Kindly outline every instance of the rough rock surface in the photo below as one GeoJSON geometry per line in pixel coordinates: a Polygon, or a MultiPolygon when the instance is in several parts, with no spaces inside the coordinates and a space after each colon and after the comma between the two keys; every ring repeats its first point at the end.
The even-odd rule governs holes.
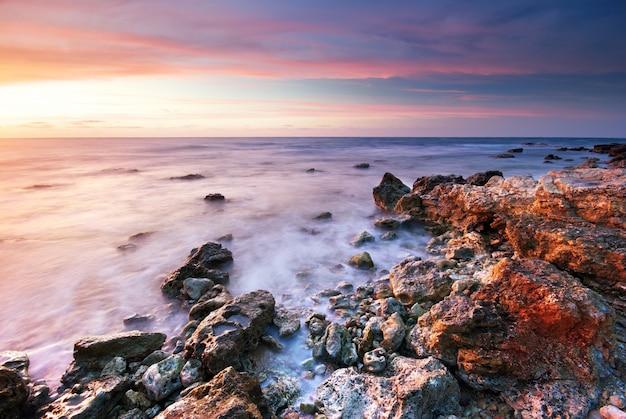
{"type": "Polygon", "coordinates": [[[238,296],[229,303],[214,311],[204,318],[185,345],[185,358],[193,357],[201,360],[208,371],[212,374],[216,374],[228,366],[240,367],[240,355],[257,347],[259,340],[274,317],[275,301],[272,295],[268,291],[258,290],[238,296]]]}
{"type": "Polygon", "coordinates": [[[232,254],[229,250],[224,248],[218,243],[209,242],[198,248],[193,249],[182,267],[171,273],[164,281],[161,286],[163,293],[170,297],[177,297],[181,294],[184,280],[188,278],[208,278],[212,280],[216,283],[225,283],[228,279],[228,274],[216,268],[217,268],[233,260],[232,254]]]}
{"type": "Polygon", "coordinates": [[[150,366],[143,375],[142,379],[142,383],[148,394],[154,400],[159,401],[164,399],[175,391],[182,387],[182,383],[180,378],[180,374],[185,364],[184,358],[179,355],[175,354],[157,363],[150,366]]]}
{"type": "Polygon", "coordinates": [[[446,273],[439,270],[435,262],[428,260],[422,260],[418,257],[412,257],[406,259],[399,264],[393,267],[389,276],[392,289],[394,295],[403,305],[411,305],[416,303],[433,302],[438,302],[450,293],[453,281],[446,273]]]}
{"type": "Polygon", "coordinates": [[[600,379],[610,374],[614,311],[599,294],[585,287],[575,278],[544,261],[535,259],[504,260],[495,266],[488,283],[470,295],[451,295],[436,305],[419,319],[418,324],[411,333],[410,342],[418,355],[434,355],[448,364],[458,367],[458,375],[473,388],[502,391],[512,399],[514,393],[533,385],[552,386],[556,383],[568,381],[577,385],[568,387],[581,394],[597,392],[600,379]]]}
{"type": "Polygon", "coordinates": [[[391,361],[386,371],[380,375],[360,373],[355,368],[346,368],[337,370],[323,383],[316,389],[316,399],[320,406],[320,411],[329,419],[352,418],[429,418],[458,413],[460,409],[459,402],[459,388],[456,381],[443,364],[434,358],[414,359],[398,356],[391,361]]]}
{"type": "Polygon", "coordinates": [[[84,376],[91,372],[95,372],[99,375],[102,369],[115,357],[120,357],[128,361],[139,361],[155,351],[161,348],[166,338],[166,334],[133,331],[123,333],[107,335],[85,337],[78,340],[74,346],[73,362],[62,378],[64,384],[69,385],[76,383],[84,376]]]}
{"type": "Polygon", "coordinates": [[[157,419],[176,419],[180,418],[195,419],[213,418],[218,419],[268,419],[272,417],[262,393],[258,380],[247,373],[235,371],[232,367],[227,367],[218,374],[209,382],[199,386],[191,391],[184,397],[170,406],[157,416],[157,419]]]}
{"type": "Polygon", "coordinates": [[[376,205],[385,210],[392,212],[398,200],[404,195],[410,192],[410,188],[399,179],[390,173],[385,173],[379,185],[374,188],[373,191],[374,198],[376,205]]]}
{"type": "Polygon", "coordinates": [[[19,411],[25,404],[29,395],[29,390],[25,381],[16,370],[2,366],[0,366],[0,417],[9,418],[15,418],[19,417],[19,411]]]}

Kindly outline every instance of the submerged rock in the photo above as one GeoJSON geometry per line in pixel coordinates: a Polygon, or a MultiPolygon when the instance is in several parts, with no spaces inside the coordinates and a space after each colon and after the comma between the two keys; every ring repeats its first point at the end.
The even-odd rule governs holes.
{"type": "Polygon", "coordinates": [[[358,269],[369,270],[374,268],[374,263],[369,253],[367,252],[363,252],[353,256],[348,260],[348,264],[358,269]]]}
{"type": "Polygon", "coordinates": [[[366,231],[362,231],[354,236],[351,240],[350,243],[352,246],[357,247],[361,246],[366,243],[375,241],[375,237],[370,233],[366,231]]]}
{"type": "Polygon", "coordinates": [[[443,364],[434,358],[414,359],[398,356],[391,361],[387,370],[381,376],[358,372],[353,368],[345,368],[337,370],[317,388],[315,395],[321,411],[328,419],[353,418],[430,418],[458,413],[460,409],[459,403],[460,391],[456,381],[443,364]]]}

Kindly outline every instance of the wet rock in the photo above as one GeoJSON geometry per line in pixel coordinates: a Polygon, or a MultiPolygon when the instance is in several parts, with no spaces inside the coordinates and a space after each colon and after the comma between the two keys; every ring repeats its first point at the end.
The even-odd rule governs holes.
{"type": "Polygon", "coordinates": [[[434,175],[422,177],[418,178],[413,184],[412,191],[410,191],[414,194],[428,194],[432,191],[438,186],[444,184],[465,184],[466,182],[463,177],[451,174],[452,175],[434,175]]]}
{"type": "Polygon", "coordinates": [[[398,237],[397,233],[394,231],[387,231],[389,232],[385,232],[381,237],[382,240],[387,241],[392,241],[397,239],[398,237]]]}
{"type": "Polygon", "coordinates": [[[183,282],[183,291],[190,299],[194,300],[198,300],[201,296],[215,285],[213,281],[207,278],[186,278],[183,282]]]}
{"type": "Polygon", "coordinates": [[[328,212],[323,212],[314,217],[314,219],[319,220],[327,220],[332,218],[332,213],[328,212]]]}
{"type": "Polygon", "coordinates": [[[124,358],[117,356],[119,357],[115,357],[104,366],[101,372],[101,376],[112,375],[120,375],[120,376],[125,374],[127,369],[127,363],[124,358]]]}
{"type": "Polygon", "coordinates": [[[123,318],[123,324],[128,327],[139,326],[144,326],[154,320],[154,316],[150,315],[143,315],[136,313],[132,314],[123,318]]]}
{"type": "Polygon", "coordinates": [[[274,316],[275,302],[273,297],[268,291],[258,290],[238,296],[229,303],[214,311],[204,318],[185,345],[185,358],[193,357],[200,360],[211,374],[216,374],[227,366],[239,367],[241,363],[240,356],[246,352],[255,349],[267,326],[271,323],[274,316]]]}
{"type": "Polygon", "coordinates": [[[390,173],[385,173],[379,185],[373,188],[373,193],[375,204],[380,208],[387,211],[392,211],[402,196],[411,192],[411,189],[400,180],[390,173]]]}
{"type": "Polygon", "coordinates": [[[389,275],[390,283],[395,298],[405,305],[408,306],[418,303],[439,301],[449,294],[451,290],[452,280],[447,272],[440,270],[435,262],[430,260],[422,260],[418,257],[412,257],[406,259],[399,264],[393,267],[389,275]]]}
{"type": "Polygon", "coordinates": [[[320,411],[329,419],[374,417],[379,418],[423,418],[454,414],[460,412],[459,399],[459,388],[457,382],[442,364],[434,358],[420,359],[412,359],[399,356],[392,360],[387,370],[382,375],[360,374],[353,368],[338,369],[324,382],[318,387],[315,394],[320,411]]]}
{"type": "Polygon", "coordinates": [[[326,316],[321,313],[311,313],[307,318],[305,322],[309,330],[310,335],[315,336],[322,336],[324,333],[328,324],[326,320],[326,316]]]}
{"type": "Polygon", "coordinates": [[[164,399],[182,387],[180,376],[181,371],[185,363],[185,359],[179,355],[173,355],[155,364],[151,365],[144,374],[142,378],[142,383],[147,392],[148,396],[155,401],[159,401],[164,399]]]}
{"type": "Polygon", "coordinates": [[[515,148],[507,150],[509,154],[510,153],[521,153],[525,150],[522,148],[515,148]]]}
{"type": "Polygon", "coordinates": [[[300,329],[301,325],[299,316],[297,312],[283,307],[276,309],[276,310],[273,322],[279,329],[279,337],[285,337],[293,335],[295,333],[300,329]]]}
{"type": "Polygon", "coordinates": [[[121,404],[125,407],[129,409],[133,409],[137,408],[143,411],[143,410],[147,409],[153,405],[153,403],[144,393],[130,389],[124,395],[122,399],[121,404]]]}
{"type": "Polygon", "coordinates": [[[16,370],[4,366],[0,366],[0,413],[2,417],[8,418],[18,418],[20,415],[20,411],[25,405],[29,396],[29,390],[27,386],[27,382],[23,379],[21,374],[16,370]]]}
{"type": "Polygon", "coordinates": [[[232,261],[232,253],[228,250],[224,248],[218,243],[209,242],[199,248],[193,249],[182,267],[170,274],[161,285],[161,289],[164,294],[170,297],[174,298],[179,296],[183,287],[183,281],[188,278],[198,277],[212,279],[215,283],[222,284],[228,280],[228,274],[216,268],[232,261]]]}
{"type": "Polygon", "coordinates": [[[375,374],[379,373],[385,370],[387,362],[387,354],[384,348],[377,348],[373,350],[368,352],[363,355],[363,370],[370,373],[375,374]]]}
{"type": "Polygon", "coordinates": [[[349,259],[347,263],[352,266],[358,269],[368,270],[374,268],[374,263],[369,253],[367,252],[363,252],[353,256],[349,259]]]}
{"type": "Polygon", "coordinates": [[[274,414],[278,414],[292,404],[300,394],[298,379],[283,372],[275,371],[264,371],[268,378],[263,384],[262,391],[270,411],[274,414]]]}
{"type": "Polygon", "coordinates": [[[269,419],[271,414],[261,390],[258,380],[246,372],[237,372],[233,367],[226,367],[207,383],[199,386],[191,391],[181,399],[169,406],[157,416],[157,419],[177,419],[183,417],[187,419],[222,418],[245,419],[269,419]]]}
{"type": "Polygon", "coordinates": [[[0,353],[0,365],[14,370],[20,374],[23,379],[29,381],[28,369],[30,364],[29,358],[26,352],[18,351],[4,351],[0,353]]]}
{"type": "Polygon", "coordinates": [[[375,237],[370,233],[366,231],[362,231],[354,236],[350,241],[350,244],[355,247],[357,247],[361,246],[366,243],[375,241],[375,237]]]}
{"type": "Polygon", "coordinates": [[[355,165],[352,167],[359,169],[367,169],[371,166],[370,165],[369,163],[360,163],[355,165]]]}
{"type": "Polygon", "coordinates": [[[221,202],[225,201],[225,197],[223,194],[219,193],[213,193],[206,195],[204,198],[205,201],[212,202],[221,202]]]}
{"type": "Polygon", "coordinates": [[[212,312],[218,309],[234,299],[225,286],[219,284],[214,285],[203,294],[191,308],[189,312],[189,320],[200,320],[204,318],[212,312]]]}
{"type": "Polygon", "coordinates": [[[348,366],[356,364],[358,357],[356,350],[356,346],[352,343],[352,339],[349,333],[345,327],[336,323],[330,323],[326,329],[321,341],[323,342],[323,354],[320,356],[327,359],[338,365],[348,366]]]}
{"type": "Polygon", "coordinates": [[[173,177],[168,178],[171,180],[183,180],[187,181],[192,180],[197,180],[204,179],[204,176],[200,174],[186,174],[188,175],[173,177]]]}
{"type": "Polygon", "coordinates": [[[373,223],[375,227],[387,230],[396,230],[400,225],[400,221],[390,218],[382,218],[375,220],[374,223],[373,223]]]}
{"type": "Polygon", "coordinates": [[[403,342],[406,332],[404,322],[398,313],[393,313],[381,326],[381,331],[383,336],[383,340],[381,346],[389,352],[394,352],[398,350],[403,342]]]}
{"type": "Polygon", "coordinates": [[[61,379],[65,385],[71,385],[77,382],[87,380],[91,377],[100,375],[103,368],[115,357],[120,357],[127,361],[137,361],[141,360],[154,351],[161,348],[166,338],[166,334],[133,331],[116,334],[85,337],[78,340],[74,346],[73,362],[61,379]]]}
{"type": "Polygon", "coordinates": [[[116,376],[106,376],[89,382],[85,384],[80,384],[65,392],[56,400],[49,405],[43,407],[40,413],[42,418],[47,419],[67,418],[76,419],[105,419],[110,417],[109,414],[118,404],[126,392],[131,386],[132,382],[127,378],[116,376]]]}
{"type": "Polygon", "coordinates": [[[512,154],[508,153],[503,153],[499,154],[492,156],[491,157],[499,159],[503,159],[514,158],[516,157],[512,154]]]}
{"type": "Polygon", "coordinates": [[[546,161],[557,160],[561,160],[562,158],[556,155],[553,154],[549,154],[544,157],[545,162],[546,161]]]}

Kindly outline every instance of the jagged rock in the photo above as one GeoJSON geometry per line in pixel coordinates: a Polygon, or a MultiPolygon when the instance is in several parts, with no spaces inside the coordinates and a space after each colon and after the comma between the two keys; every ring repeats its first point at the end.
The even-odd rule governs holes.
{"type": "Polygon", "coordinates": [[[352,342],[351,336],[345,327],[336,323],[330,323],[327,328],[322,340],[324,343],[324,354],[326,358],[339,365],[348,366],[356,364],[358,357],[356,350],[356,346],[352,342]]]}
{"type": "Polygon", "coordinates": [[[279,337],[284,337],[291,336],[299,330],[301,326],[299,315],[296,311],[291,310],[281,307],[276,310],[273,322],[279,329],[279,337]]]}
{"type": "Polygon", "coordinates": [[[204,198],[205,201],[214,202],[221,202],[225,201],[225,197],[223,194],[219,193],[210,193],[212,194],[207,194],[204,198]]]}
{"type": "Polygon", "coordinates": [[[29,357],[26,352],[18,351],[4,351],[0,353],[0,365],[11,369],[16,371],[27,381],[29,381],[29,377],[28,370],[30,363],[29,357]]]}
{"type": "Polygon", "coordinates": [[[418,257],[412,257],[406,259],[391,269],[389,276],[391,288],[396,299],[406,306],[412,305],[416,303],[431,302],[438,302],[451,292],[452,281],[448,273],[440,270],[435,262],[428,260],[423,260],[418,257]]]}
{"type": "Polygon", "coordinates": [[[411,189],[400,180],[390,173],[385,173],[379,185],[373,188],[373,193],[375,204],[380,208],[387,211],[393,211],[398,201],[402,196],[411,192],[411,189]]]}
{"type": "Polygon", "coordinates": [[[489,170],[491,171],[481,172],[477,173],[471,176],[466,179],[467,184],[479,186],[484,186],[492,177],[496,176],[503,177],[503,173],[501,171],[497,171],[489,170]]]}
{"type": "Polygon", "coordinates": [[[166,295],[173,298],[177,297],[181,294],[184,279],[195,277],[208,278],[212,280],[216,283],[223,284],[228,280],[228,274],[216,268],[225,264],[233,260],[231,252],[223,247],[218,243],[209,242],[198,248],[193,249],[182,267],[171,273],[164,281],[161,286],[162,292],[166,295]]]}
{"type": "Polygon", "coordinates": [[[177,419],[183,417],[187,419],[224,418],[235,419],[270,419],[272,415],[263,396],[258,380],[246,372],[237,372],[233,367],[226,367],[208,382],[195,388],[182,398],[168,407],[158,415],[156,419],[177,419]]]}
{"type": "Polygon", "coordinates": [[[0,415],[4,418],[18,418],[21,410],[24,406],[29,396],[29,390],[25,381],[19,371],[4,366],[0,366],[0,415]]]}
{"type": "Polygon", "coordinates": [[[338,369],[317,388],[315,395],[321,411],[328,419],[353,418],[429,418],[458,413],[460,409],[459,402],[459,388],[455,379],[439,361],[433,358],[421,359],[414,359],[398,356],[391,361],[386,371],[379,375],[361,374],[353,368],[338,369]]]}
{"type": "Polygon", "coordinates": [[[370,351],[379,347],[383,339],[383,335],[382,331],[384,320],[382,317],[375,316],[368,319],[363,329],[362,336],[359,342],[358,352],[361,356],[370,351]]]}
{"type": "Polygon", "coordinates": [[[191,308],[189,312],[189,320],[200,320],[206,317],[207,315],[223,306],[234,299],[226,287],[220,284],[215,284],[203,294],[191,308]]]}
{"type": "Polygon", "coordinates": [[[166,334],[133,331],[116,334],[85,337],[78,340],[74,346],[73,362],[61,379],[65,385],[70,385],[80,381],[84,381],[99,375],[104,367],[115,357],[120,357],[127,361],[140,361],[152,352],[161,348],[166,338],[166,334]]]}
{"type": "Polygon", "coordinates": [[[130,389],[124,395],[122,399],[122,405],[127,408],[131,409],[138,408],[143,411],[143,410],[147,409],[153,405],[153,403],[144,393],[130,389]]]}
{"type": "Polygon", "coordinates": [[[544,261],[533,259],[504,260],[494,267],[489,282],[469,296],[451,295],[432,307],[430,311],[420,317],[409,338],[411,345],[419,356],[433,355],[450,365],[458,366],[458,375],[473,388],[503,391],[509,395],[538,383],[545,385],[566,380],[575,381],[591,395],[601,379],[609,374],[613,348],[612,333],[614,311],[599,294],[582,286],[578,280],[544,261]]]}
{"type": "Polygon", "coordinates": [[[49,405],[42,407],[41,417],[44,419],[55,419],[59,418],[78,419],[104,419],[108,418],[111,411],[118,403],[122,398],[127,390],[131,387],[132,382],[127,378],[116,376],[106,376],[89,382],[85,384],[77,384],[71,389],[66,391],[56,400],[49,405]]]}
{"type": "Polygon", "coordinates": [[[332,213],[330,212],[323,212],[314,217],[314,219],[319,220],[327,220],[332,218],[332,213]]]}
{"type": "Polygon", "coordinates": [[[369,253],[367,252],[363,252],[353,256],[349,259],[347,263],[352,266],[358,269],[368,270],[374,268],[374,263],[369,253]]]}
{"type": "Polygon", "coordinates": [[[267,376],[267,382],[261,383],[263,384],[262,391],[270,410],[273,414],[277,414],[288,407],[290,405],[296,400],[300,393],[298,379],[283,372],[271,370],[262,372],[267,376]]]}
{"type": "Polygon", "coordinates": [[[390,218],[382,218],[375,220],[374,223],[373,223],[375,227],[387,230],[396,230],[400,225],[400,221],[390,218]]]}
{"type": "Polygon", "coordinates": [[[192,359],[187,360],[180,372],[180,380],[183,387],[188,387],[197,382],[201,381],[204,375],[202,362],[200,360],[191,358],[192,359]]]}
{"type": "Polygon", "coordinates": [[[185,364],[185,360],[182,356],[174,354],[159,362],[150,366],[144,374],[142,378],[142,383],[146,391],[150,398],[156,401],[162,400],[182,387],[182,383],[180,378],[180,374],[185,364]]]}
{"type": "Polygon", "coordinates": [[[185,345],[185,358],[193,357],[201,360],[206,369],[212,374],[216,374],[227,366],[240,367],[240,355],[257,347],[258,343],[266,328],[271,322],[274,316],[275,302],[273,296],[268,291],[258,290],[240,295],[227,304],[212,312],[205,318],[201,322],[185,345]]]}
{"type": "Polygon", "coordinates": [[[397,313],[393,313],[381,326],[381,331],[383,336],[383,340],[381,346],[389,352],[396,352],[400,347],[406,334],[405,326],[401,316],[397,313]]]}
{"type": "Polygon", "coordinates": [[[357,247],[361,246],[366,243],[375,241],[375,237],[370,233],[366,231],[362,231],[354,236],[350,241],[350,244],[355,247],[357,247]]]}

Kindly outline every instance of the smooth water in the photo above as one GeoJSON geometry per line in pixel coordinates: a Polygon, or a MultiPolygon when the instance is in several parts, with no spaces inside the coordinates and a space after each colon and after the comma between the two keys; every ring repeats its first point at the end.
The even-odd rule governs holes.
{"type": "MultiPolygon", "coordinates": [[[[25,350],[31,358],[31,377],[47,379],[53,388],[71,360],[73,345],[79,337],[124,331],[123,318],[133,314],[150,315],[153,319],[143,330],[161,331],[174,337],[186,322],[186,313],[177,302],[163,298],[159,286],[165,275],[182,265],[191,249],[229,233],[234,239],[224,245],[234,253],[229,289],[234,295],[261,288],[273,293],[279,305],[325,310],[309,298],[318,291],[348,280],[356,287],[372,277],[350,268],[334,269],[354,254],[367,249],[379,270],[389,269],[409,255],[421,255],[429,237],[422,231],[402,231],[397,241],[376,241],[362,249],[354,249],[349,242],[356,233],[367,230],[379,237],[371,222],[383,215],[373,204],[372,189],[388,171],[410,186],[418,176],[452,173],[465,176],[484,170],[500,170],[507,176],[532,174],[536,178],[547,171],[577,164],[588,156],[603,157],[585,152],[556,152],[555,147],[590,146],[610,140],[587,139],[305,138],[118,139],[0,139],[0,350],[25,350]],[[536,142],[512,159],[490,158],[529,141],[536,142]],[[207,202],[202,199],[211,192],[224,194],[226,202],[207,202]],[[542,158],[551,152],[565,158],[547,165],[542,158]],[[332,213],[332,220],[312,219],[325,210],[332,213]],[[205,176],[198,180],[170,179],[191,174],[205,176]],[[353,167],[358,163],[370,163],[368,170],[353,167]],[[131,244],[125,251],[117,247],[131,244]]],[[[287,342],[281,358],[292,360],[295,367],[309,355],[302,344],[305,332],[287,342]]]]}

